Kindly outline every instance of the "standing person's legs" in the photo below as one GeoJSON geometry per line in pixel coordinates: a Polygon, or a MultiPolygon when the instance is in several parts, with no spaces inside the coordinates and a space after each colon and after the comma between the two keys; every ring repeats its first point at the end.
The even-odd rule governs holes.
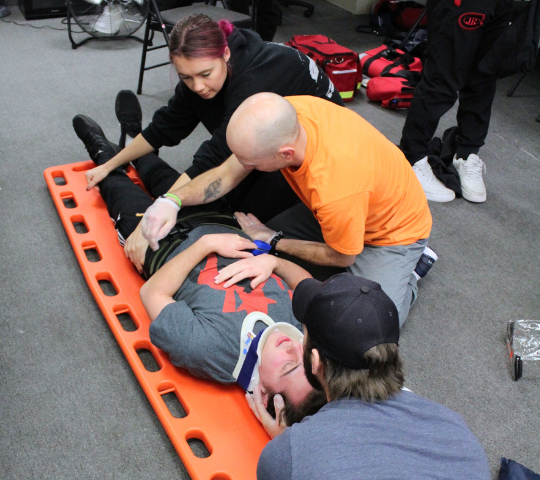
{"type": "MultiPolygon", "coordinates": [[[[261,37],[264,41],[272,41],[275,34],[280,17],[279,4],[279,0],[264,0],[257,3],[257,20],[255,30],[261,37]]],[[[231,10],[249,15],[250,11],[249,6],[250,4],[249,0],[228,0],[227,5],[231,10]]]]}
{"type": "Polygon", "coordinates": [[[414,97],[405,124],[400,145],[408,160],[413,164],[427,155],[427,145],[436,130],[440,117],[452,107],[456,100],[459,91],[472,80],[471,73],[475,76],[476,66],[508,22],[511,11],[512,2],[508,0],[463,0],[458,7],[453,0],[430,0],[427,5],[428,21],[428,37],[429,45],[426,55],[422,80],[415,90],[414,97]]]}
{"type": "Polygon", "coordinates": [[[257,11],[257,21],[256,30],[264,41],[272,41],[276,32],[278,24],[280,20],[280,11],[279,0],[264,0],[258,2],[257,11]]]}
{"type": "Polygon", "coordinates": [[[428,145],[436,130],[440,119],[454,104],[458,97],[458,93],[466,84],[475,67],[478,53],[481,47],[488,20],[494,17],[495,2],[491,0],[462,0],[460,7],[451,0],[430,0],[427,5],[428,13],[428,33],[429,45],[426,55],[422,80],[415,90],[414,97],[403,129],[400,147],[411,164],[429,200],[442,202],[451,201],[455,196],[454,192],[446,188],[435,176],[427,160],[428,145]]]}
{"type": "Polygon", "coordinates": [[[414,95],[403,130],[400,146],[406,157],[412,165],[427,156],[428,150],[428,144],[436,130],[440,119],[454,104],[457,99],[457,93],[465,81],[465,77],[468,69],[466,65],[460,65],[468,56],[465,51],[463,57],[457,53],[462,49],[467,50],[467,45],[459,45],[462,41],[456,17],[461,11],[454,4],[453,0],[431,0],[427,3],[428,31],[428,46],[420,84],[415,88],[414,95]]]}
{"type": "Polygon", "coordinates": [[[492,47],[495,41],[505,29],[511,19],[514,4],[509,0],[498,0],[493,2],[492,16],[482,30],[482,36],[469,72],[466,84],[459,91],[459,106],[457,114],[458,131],[457,138],[457,149],[454,164],[459,174],[463,197],[469,201],[479,203],[486,201],[487,193],[483,178],[485,167],[484,162],[479,158],[478,153],[484,142],[488,132],[492,105],[496,91],[496,78],[478,71],[477,66],[492,47]]]}
{"type": "Polygon", "coordinates": [[[477,154],[483,145],[488,132],[492,105],[496,91],[496,79],[492,77],[488,77],[482,74],[478,73],[473,80],[463,87],[459,93],[459,105],[457,114],[458,132],[456,141],[457,147],[456,158],[461,158],[466,159],[471,154],[477,154]]]}
{"type": "Polygon", "coordinates": [[[485,166],[478,153],[483,144],[488,132],[492,104],[496,89],[496,78],[481,78],[486,76],[477,72],[473,82],[468,83],[460,92],[460,103],[457,114],[458,128],[456,141],[457,147],[453,163],[459,175],[463,198],[471,202],[479,203],[486,202],[487,194],[483,178],[485,166]]]}
{"type": "Polygon", "coordinates": [[[380,284],[382,288],[395,304],[398,311],[400,328],[408,317],[410,308],[415,301],[418,293],[417,280],[413,272],[429,241],[425,239],[410,245],[402,246],[379,246],[365,245],[364,250],[356,257],[356,261],[348,270],[355,275],[367,278],[380,284]]]}
{"type": "Polygon", "coordinates": [[[457,89],[455,90],[446,82],[440,80],[435,72],[431,73],[432,67],[426,63],[422,80],[415,90],[413,99],[403,128],[400,147],[411,165],[427,156],[428,152],[428,143],[432,138],[438,126],[440,118],[453,107],[458,97],[457,89]]]}
{"type": "Polygon", "coordinates": [[[511,20],[513,12],[513,0],[496,0],[491,7],[492,16],[481,31],[482,35],[476,50],[474,60],[469,71],[466,82],[459,92],[459,106],[457,114],[458,128],[457,145],[458,143],[457,158],[465,159],[471,154],[476,154],[483,145],[488,132],[491,113],[491,108],[496,92],[496,78],[478,71],[477,66],[484,57],[492,48],[494,43],[508,25],[511,20]]]}

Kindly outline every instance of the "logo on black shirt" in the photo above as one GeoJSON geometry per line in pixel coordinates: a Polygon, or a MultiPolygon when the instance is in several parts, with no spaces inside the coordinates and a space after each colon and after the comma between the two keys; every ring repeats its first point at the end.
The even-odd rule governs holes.
{"type": "Polygon", "coordinates": [[[469,12],[471,13],[465,13],[460,16],[458,22],[460,27],[465,30],[474,30],[480,28],[484,23],[485,15],[483,14],[469,12]]]}

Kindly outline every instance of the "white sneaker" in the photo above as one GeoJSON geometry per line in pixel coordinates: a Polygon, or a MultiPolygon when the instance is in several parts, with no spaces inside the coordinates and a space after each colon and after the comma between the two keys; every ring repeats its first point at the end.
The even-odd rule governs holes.
{"type": "Polygon", "coordinates": [[[438,202],[449,202],[455,199],[455,193],[453,190],[446,188],[440,180],[436,178],[428,162],[427,156],[426,156],[414,164],[412,168],[421,184],[428,200],[438,202]]]}
{"type": "Polygon", "coordinates": [[[483,161],[475,154],[470,154],[466,160],[458,159],[454,155],[453,163],[459,174],[462,190],[463,198],[471,202],[481,203],[486,201],[487,195],[485,185],[481,174],[486,171],[486,167],[483,161]]]}

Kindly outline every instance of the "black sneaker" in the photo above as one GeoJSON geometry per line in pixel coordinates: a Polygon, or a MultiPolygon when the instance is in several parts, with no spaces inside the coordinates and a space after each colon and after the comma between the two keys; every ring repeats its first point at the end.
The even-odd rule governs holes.
{"type": "Polygon", "coordinates": [[[107,140],[100,126],[89,117],[82,115],[76,115],[72,121],[74,129],[77,135],[83,142],[92,160],[98,165],[108,160],[114,156],[120,151],[118,146],[107,140]],[[103,158],[99,158],[102,152],[106,154],[106,160],[103,158]]]}
{"type": "Polygon", "coordinates": [[[414,273],[417,279],[418,280],[425,277],[433,265],[438,259],[437,254],[430,248],[426,246],[422,255],[415,268],[414,273]]]}
{"type": "Polygon", "coordinates": [[[121,127],[120,148],[125,148],[126,135],[128,135],[132,138],[135,138],[142,130],[142,110],[138,99],[135,93],[130,90],[121,90],[116,97],[115,107],[116,115],[121,127]]]}

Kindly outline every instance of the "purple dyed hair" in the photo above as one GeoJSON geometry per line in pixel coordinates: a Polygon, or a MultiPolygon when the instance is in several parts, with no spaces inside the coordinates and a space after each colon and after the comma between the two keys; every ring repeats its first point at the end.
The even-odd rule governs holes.
{"type": "Polygon", "coordinates": [[[227,20],[222,20],[216,22],[203,14],[193,14],[179,21],[172,30],[169,40],[169,56],[172,62],[172,57],[201,58],[217,58],[222,57],[228,45],[227,38],[231,34],[235,27],[227,20]]]}

